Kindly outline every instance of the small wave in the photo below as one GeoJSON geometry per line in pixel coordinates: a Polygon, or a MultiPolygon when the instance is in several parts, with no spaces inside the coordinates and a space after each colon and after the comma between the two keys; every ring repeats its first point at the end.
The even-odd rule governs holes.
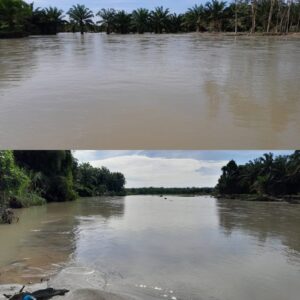
{"type": "Polygon", "coordinates": [[[68,274],[79,275],[90,275],[96,272],[95,271],[95,270],[84,267],[71,267],[67,268],[61,271],[68,274]]]}

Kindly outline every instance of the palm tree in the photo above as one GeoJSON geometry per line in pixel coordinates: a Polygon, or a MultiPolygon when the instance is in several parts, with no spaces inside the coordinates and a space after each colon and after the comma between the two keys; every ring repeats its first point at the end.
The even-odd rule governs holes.
{"type": "Polygon", "coordinates": [[[78,4],[72,6],[67,13],[69,16],[71,21],[80,26],[80,30],[81,34],[84,34],[84,30],[86,25],[93,24],[93,20],[92,19],[94,16],[93,12],[84,5],[80,5],[78,4]]]}
{"type": "Polygon", "coordinates": [[[208,16],[208,18],[213,24],[213,29],[217,31],[221,31],[222,27],[222,23],[224,16],[224,10],[226,6],[226,2],[215,0],[210,1],[212,2],[207,2],[205,6],[206,6],[206,12],[208,16]]]}
{"type": "Polygon", "coordinates": [[[168,8],[166,9],[163,8],[163,6],[159,7],[156,7],[155,10],[150,13],[150,17],[151,25],[153,26],[155,34],[156,33],[157,33],[161,34],[166,27],[167,27],[170,14],[168,8]]]}
{"type": "Polygon", "coordinates": [[[109,34],[112,32],[115,25],[115,21],[116,11],[113,9],[106,9],[102,8],[96,15],[102,18],[101,19],[101,20],[97,22],[104,26],[106,29],[106,33],[109,34]]]}
{"type": "Polygon", "coordinates": [[[175,33],[181,32],[182,30],[182,26],[184,23],[183,15],[182,14],[178,14],[174,13],[169,16],[168,32],[175,33]]]}
{"type": "Polygon", "coordinates": [[[50,8],[46,8],[43,10],[46,20],[46,21],[49,25],[48,26],[48,33],[52,34],[56,34],[58,25],[63,23],[64,22],[63,20],[64,14],[63,16],[63,11],[55,7],[48,7],[50,8]]]}
{"type": "Polygon", "coordinates": [[[115,22],[116,32],[123,34],[129,33],[130,31],[131,19],[131,15],[126,13],[124,10],[120,10],[122,11],[118,11],[115,16],[115,22]]]}
{"type": "Polygon", "coordinates": [[[149,24],[149,12],[148,10],[143,8],[139,8],[139,9],[133,11],[132,14],[132,24],[136,29],[139,34],[143,34],[147,29],[149,24]]]}
{"type": "Polygon", "coordinates": [[[0,3],[0,27],[6,28],[10,31],[15,31],[22,30],[25,24],[26,20],[30,16],[31,10],[30,5],[25,2],[26,1],[18,0],[1,0],[0,3]]]}
{"type": "Polygon", "coordinates": [[[185,16],[185,24],[189,27],[191,26],[195,28],[198,33],[201,29],[203,25],[203,21],[205,14],[205,10],[203,6],[204,5],[195,5],[191,8],[189,8],[185,16]]]}

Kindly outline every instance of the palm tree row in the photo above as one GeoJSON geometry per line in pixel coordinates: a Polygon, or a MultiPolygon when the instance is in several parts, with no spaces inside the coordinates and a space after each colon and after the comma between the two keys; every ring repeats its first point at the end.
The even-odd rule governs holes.
{"type": "Polygon", "coordinates": [[[228,164],[222,168],[222,174],[218,182],[216,189],[220,194],[239,194],[280,195],[291,195],[300,193],[300,152],[299,150],[290,155],[280,156],[274,157],[272,153],[265,154],[261,157],[242,165],[237,165],[232,159],[228,164]]]}
{"type": "Polygon", "coordinates": [[[219,0],[212,0],[203,5],[195,5],[182,14],[171,13],[168,8],[158,7],[151,11],[144,8],[135,9],[130,13],[123,10],[103,9],[94,14],[88,7],[78,4],[73,6],[65,14],[69,17],[67,22],[62,10],[54,7],[42,9],[38,8],[34,9],[32,4],[28,4],[22,0],[0,0],[0,31],[21,31],[36,34],[54,34],[60,31],[80,31],[82,34],[87,31],[97,32],[104,31],[108,34],[113,33],[142,33],[146,32],[163,33],[189,32],[196,31],[224,31],[245,32],[272,32],[276,33],[294,31],[299,31],[300,19],[300,0],[235,0],[229,3],[219,0]]]}

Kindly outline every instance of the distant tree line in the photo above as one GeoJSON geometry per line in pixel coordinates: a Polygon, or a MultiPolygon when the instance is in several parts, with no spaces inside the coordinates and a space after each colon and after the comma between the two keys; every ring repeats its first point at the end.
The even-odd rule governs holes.
{"type": "Polygon", "coordinates": [[[276,33],[299,32],[300,26],[300,0],[235,0],[230,2],[211,0],[204,5],[195,5],[182,14],[173,13],[167,8],[161,6],[151,10],[140,8],[128,12],[111,8],[101,10],[95,13],[84,5],[77,4],[73,6],[65,14],[62,10],[55,7],[43,8],[34,8],[33,3],[29,4],[21,0],[0,0],[0,32],[2,37],[30,34],[55,34],[60,31],[69,31],[73,32],[80,31],[82,34],[87,31],[94,32],[119,33],[119,34],[151,32],[156,33],[167,33],[211,31],[218,32],[222,31],[235,32],[258,32],[276,33]]]}
{"type": "Polygon", "coordinates": [[[126,194],[129,195],[205,195],[212,194],[214,190],[214,188],[206,187],[196,187],[176,188],[155,187],[143,187],[141,188],[127,188],[126,190],[126,194]]]}
{"type": "Polygon", "coordinates": [[[222,168],[222,174],[216,187],[216,192],[222,194],[228,195],[235,194],[246,194],[269,195],[277,196],[282,195],[296,195],[300,193],[300,149],[289,155],[282,155],[275,157],[272,153],[268,153],[254,160],[242,165],[237,165],[235,161],[231,160],[227,165],[222,168]]]}
{"type": "Polygon", "coordinates": [[[125,179],[123,174],[111,172],[105,168],[94,168],[87,163],[81,164],[74,158],[71,151],[12,151],[4,150],[0,152],[0,222],[3,210],[8,207],[17,208],[43,204],[47,202],[57,201],[56,202],[73,200],[78,196],[93,196],[118,194],[124,194],[125,179]]]}

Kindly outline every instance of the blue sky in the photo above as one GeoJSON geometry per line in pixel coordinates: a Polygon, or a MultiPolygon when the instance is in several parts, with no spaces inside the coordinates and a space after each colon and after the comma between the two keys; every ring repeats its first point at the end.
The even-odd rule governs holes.
{"type": "MultiPolygon", "coordinates": [[[[62,9],[66,12],[73,4],[83,4],[85,5],[95,12],[96,12],[102,8],[106,8],[123,9],[127,11],[131,11],[136,8],[143,7],[150,9],[152,9],[157,6],[163,6],[171,9],[171,11],[179,13],[184,11],[188,8],[193,6],[194,4],[205,3],[205,1],[185,0],[140,0],[142,1],[134,0],[77,0],[34,0],[35,7],[41,7],[56,6],[62,9]]],[[[28,2],[33,2],[31,1],[25,0],[28,2]]]]}
{"type": "Polygon", "coordinates": [[[276,155],[283,155],[293,153],[289,150],[275,151],[267,150],[249,151],[245,150],[235,151],[191,151],[169,150],[128,150],[124,151],[116,150],[109,151],[99,150],[83,150],[74,152],[75,157],[81,162],[90,162],[93,166],[98,167],[104,166],[108,168],[112,171],[119,171],[123,173],[127,180],[127,187],[162,186],[166,187],[215,186],[221,173],[221,169],[229,160],[233,159],[239,164],[245,163],[258,157],[268,152],[272,152],[276,155]]]}

